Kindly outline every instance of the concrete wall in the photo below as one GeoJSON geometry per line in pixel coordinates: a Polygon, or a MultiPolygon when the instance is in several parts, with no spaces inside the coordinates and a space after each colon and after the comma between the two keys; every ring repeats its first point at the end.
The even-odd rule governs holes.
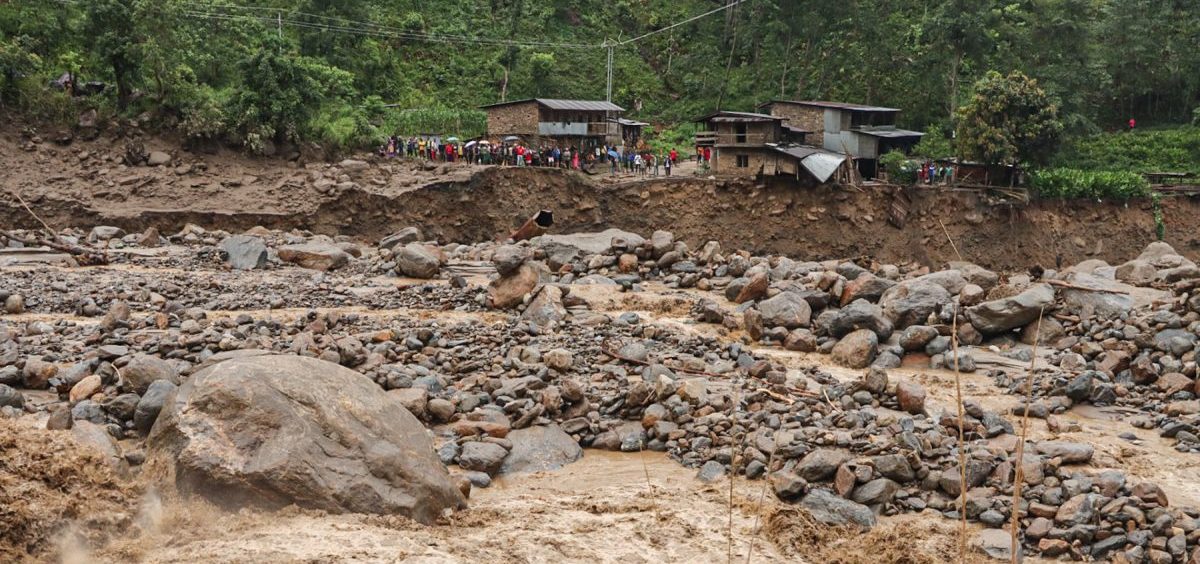
{"type": "Polygon", "coordinates": [[[498,137],[510,135],[536,136],[539,132],[538,118],[539,114],[537,102],[532,101],[527,102],[487,108],[488,118],[488,125],[487,132],[489,137],[498,137]]]}

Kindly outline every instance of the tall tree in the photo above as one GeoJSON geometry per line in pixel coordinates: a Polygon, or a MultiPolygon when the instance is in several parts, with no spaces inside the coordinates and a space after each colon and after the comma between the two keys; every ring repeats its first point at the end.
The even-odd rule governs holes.
{"type": "Polygon", "coordinates": [[[1058,106],[1034,80],[1019,72],[1013,72],[1006,76],[992,70],[975,84],[973,97],[959,110],[958,137],[960,151],[965,157],[991,164],[1043,163],[1051,157],[1060,137],[1063,127],[1058,117],[1058,106]]]}

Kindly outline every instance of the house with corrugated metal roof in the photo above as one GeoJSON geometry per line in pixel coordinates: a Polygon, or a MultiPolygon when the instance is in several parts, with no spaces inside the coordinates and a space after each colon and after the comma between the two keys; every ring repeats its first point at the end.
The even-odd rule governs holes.
{"type": "Polygon", "coordinates": [[[622,124],[616,121],[625,110],[619,106],[607,101],[568,100],[539,98],[489,104],[482,107],[488,114],[488,136],[494,138],[519,137],[527,143],[536,144],[550,142],[582,148],[590,148],[608,143],[615,144],[620,143],[622,135],[622,124]]]}
{"type": "Polygon", "coordinates": [[[831,181],[847,160],[845,155],[803,144],[808,133],[806,129],[784,125],[785,118],[767,114],[731,111],[719,111],[696,119],[701,128],[696,135],[696,146],[711,150],[710,171],[718,176],[790,176],[802,183],[822,183],[831,181]]]}
{"type": "Polygon", "coordinates": [[[901,110],[895,108],[838,102],[773,100],[760,105],[757,109],[773,116],[784,118],[786,126],[810,131],[807,138],[811,144],[826,150],[852,156],[863,176],[869,178],[874,177],[880,156],[894,150],[908,151],[919,142],[924,133],[896,128],[897,118],[901,110]]]}

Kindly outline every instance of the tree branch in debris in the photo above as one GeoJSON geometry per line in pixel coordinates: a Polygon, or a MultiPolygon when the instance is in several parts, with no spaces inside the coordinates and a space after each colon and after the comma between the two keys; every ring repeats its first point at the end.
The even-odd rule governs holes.
{"type": "Polygon", "coordinates": [[[29,247],[43,246],[52,249],[73,255],[82,266],[91,266],[109,264],[107,254],[96,249],[67,244],[36,237],[29,238],[20,236],[10,231],[0,231],[0,237],[17,242],[29,247]]]}

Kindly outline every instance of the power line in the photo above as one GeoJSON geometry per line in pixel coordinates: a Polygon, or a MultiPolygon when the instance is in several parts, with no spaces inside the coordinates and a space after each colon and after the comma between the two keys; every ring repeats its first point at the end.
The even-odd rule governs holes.
{"type": "Polygon", "coordinates": [[[734,2],[676,23],[644,34],[624,41],[618,42],[617,45],[621,46],[638,41],[645,38],[692,22],[716,13],[732,8],[750,0],[736,0],[734,2]]]}

